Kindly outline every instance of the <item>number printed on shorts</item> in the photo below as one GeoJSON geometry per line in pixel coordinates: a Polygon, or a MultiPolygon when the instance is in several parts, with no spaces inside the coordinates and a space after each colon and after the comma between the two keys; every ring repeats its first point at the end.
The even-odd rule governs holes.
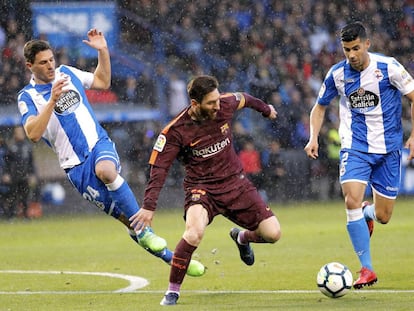
{"type": "Polygon", "coordinates": [[[87,188],[87,192],[84,192],[82,195],[85,199],[93,203],[99,208],[103,210],[104,210],[104,203],[97,200],[100,196],[100,195],[99,191],[88,185],[87,188]]]}
{"type": "Polygon", "coordinates": [[[349,154],[348,152],[344,152],[342,157],[340,165],[340,176],[343,176],[344,175],[346,171],[346,167],[349,154]]]}

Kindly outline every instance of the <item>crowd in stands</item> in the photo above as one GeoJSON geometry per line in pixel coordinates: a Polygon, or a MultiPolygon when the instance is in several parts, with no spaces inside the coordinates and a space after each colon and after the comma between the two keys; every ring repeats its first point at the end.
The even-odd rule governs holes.
{"type": "MultiPolygon", "coordinates": [[[[286,193],[286,189],[304,186],[297,183],[290,186],[285,181],[292,177],[292,168],[282,164],[297,156],[297,161],[307,163],[295,167],[306,183],[313,178],[327,177],[331,186],[336,175],[335,151],[338,147],[335,132],[338,125],[338,106],[333,104],[328,112],[321,142],[322,150],[319,161],[309,163],[302,150],[308,139],[309,131],[309,112],[314,102],[324,76],[332,65],[344,57],[338,37],[338,30],[346,23],[352,20],[360,20],[366,25],[371,39],[371,50],[395,57],[414,75],[414,0],[405,0],[302,1],[296,0],[283,1],[269,0],[250,1],[212,0],[187,1],[183,0],[145,0],[139,1],[119,0],[121,39],[120,48],[140,50],[147,61],[147,68],[135,76],[115,77],[110,94],[91,94],[92,102],[107,101],[130,105],[141,105],[153,109],[159,109],[166,117],[164,123],[187,104],[185,84],[191,76],[202,73],[215,75],[219,79],[221,91],[246,91],[274,105],[279,114],[276,122],[265,121],[247,111],[242,112],[235,123],[235,135],[245,136],[238,147],[243,157],[250,159],[248,150],[252,149],[258,152],[260,163],[250,164],[259,186],[266,190],[269,196],[278,196],[286,193]],[[282,179],[286,179],[276,187],[274,183],[282,179]],[[278,193],[273,193],[278,186],[278,193]]],[[[15,104],[16,93],[27,81],[29,77],[21,52],[23,44],[30,34],[30,26],[20,29],[17,21],[19,17],[10,11],[2,11],[0,29],[0,91],[1,105],[15,104]]],[[[125,133],[138,141],[127,155],[132,162],[148,152],[157,130],[162,124],[152,124],[143,126],[128,126],[134,131],[125,133]],[[147,149],[137,151],[141,146],[147,149]]],[[[72,64],[87,69],[93,66],[93,61],[82,59],[71,60],[64,49],[56,54],[61,57],[56,62],[72,64]]],[[[408,134],[411,127],[409,105],[405,104],[404,126],[408,134]]],[[[333,197],[339,196],[337,187],[332,187],[326,195],[333,197]]]]}
{"type": "Polygon", "coordinates": [[[4,137],[3,133],[0,133],[0,218],[5,218],[10,219],[17,216],[30,218],[39,216],[40,208],[39,199],[40,201],[40,190],[37,177],[36,166],[34,162],[33,146],[26,138],[24,130],[22,126],[17,126],[12,129],[10,137],[4,137]]]}

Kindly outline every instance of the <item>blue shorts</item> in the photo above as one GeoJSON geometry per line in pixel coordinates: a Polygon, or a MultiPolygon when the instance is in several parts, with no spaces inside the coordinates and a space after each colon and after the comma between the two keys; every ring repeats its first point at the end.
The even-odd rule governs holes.
{"type": "Polygon", "coordinates": [[[118,209],[113,210],[115,205],[113,202],[105,185],[95,174],[95,167],[97,162],[104,160],[110,160],[114,162],[118,171],[121,169],[119,157],[114,144],[110,139],[103,139],[98,142],[84,162],[66,171],[69,179],[72,184],[84,198],[94,204],[106,213],[118,219],[120,212],[118,209]]]}
{"type": "Polygon", "coordinates": [[[356,181],[366,184],[370,183],[372,187],[375,191],[383,196],[394,200],[398,194],[400,185],[401,171],[401,151],[397,150],[386,154],[379,154],[365,153],[349,149],[343,149],[340,153],[340,166],[339,168],[340,184],[351,181],[356,181]]]}

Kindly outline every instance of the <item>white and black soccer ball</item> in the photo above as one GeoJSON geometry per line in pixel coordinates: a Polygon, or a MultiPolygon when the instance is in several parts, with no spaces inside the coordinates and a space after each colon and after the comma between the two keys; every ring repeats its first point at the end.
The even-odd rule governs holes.
{"type": "Polygon", "coordinates": [[[337,262],[330,262],[321,267],[317,275],[316,279],[319,290],[325,295],[331,298],[338,298],[343,296],[351,289],[353,282],[353,278],[352,273],[347,266],[337,262]]]}

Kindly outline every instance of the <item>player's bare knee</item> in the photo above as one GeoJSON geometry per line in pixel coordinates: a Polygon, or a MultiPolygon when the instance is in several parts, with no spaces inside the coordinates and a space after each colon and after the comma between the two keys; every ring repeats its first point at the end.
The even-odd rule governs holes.
{"type": "Polygon", "coordinates": [[[203,231],[198,230],[194,229],[188,229],[184,232],[183,237],[190,245],[197,246],[199,245],[203,237],[203,231]]]}
{"type": "Polygon", "coordinates": [[[281,237],[281,232],[282,231],[278,230],[276,231],[275,231],[274,235],[273,235],[270,243],[276,243],[281,237]]]}
{"type": "Polygon", "coordinates": [[[279,230],[275,230],[273,231],[268,233],[262,238],[267,242],[273,244],[277,242],[280,239],[281,235],[281,231],[279,230]]]}
{"type": "Polygon", "coordinates": [[[361,206],[361,203],[357,201],[354,197],[348,194],[348,195],[345,196],[344,201],[347,209],[353,209],[357,208],[361,206]]]}
{"type": "Polygon", "coordinates": [[[381,224],[387,224],[390,220],[391,217],[386,215],[376,215],[377,219],[377,221],[381,224]]]}
{"type": "Polygon", "coordinates": [[[110,168],[104,167],[96,167],[95,172],[98,178],[105,184],[109,184],[113,182],[115,182],[114,181],[118,175],[118,173],[110,168]]]}

